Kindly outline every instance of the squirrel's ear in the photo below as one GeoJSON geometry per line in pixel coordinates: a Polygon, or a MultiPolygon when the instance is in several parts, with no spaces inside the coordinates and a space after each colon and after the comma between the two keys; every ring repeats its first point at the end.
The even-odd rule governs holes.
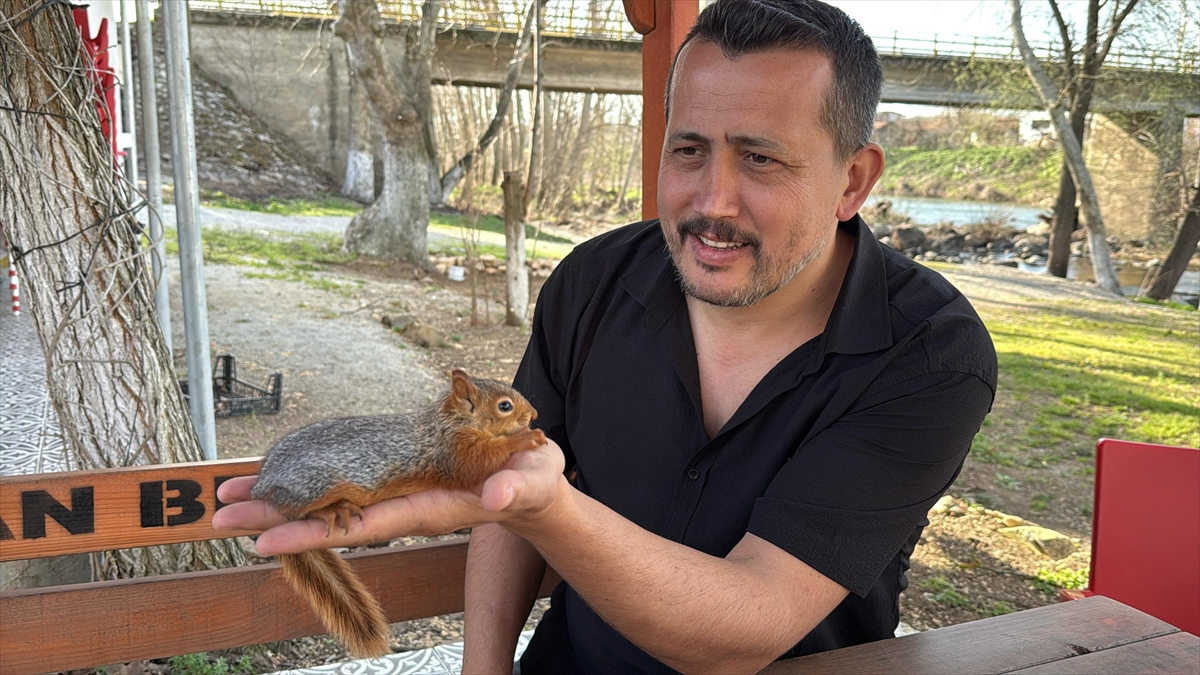
{"type": "Polygon", "coordinates": [[[469,375],[463,370],[459,368],[455,368],[451,373],[452,379],[452,394],[454,398],[470,400],[477,394],[477,388],[471,380],[469,375]]]}

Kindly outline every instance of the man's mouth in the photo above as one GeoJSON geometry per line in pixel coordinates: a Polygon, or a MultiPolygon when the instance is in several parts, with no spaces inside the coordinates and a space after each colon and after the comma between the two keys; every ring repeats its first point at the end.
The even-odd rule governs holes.
{"type": "Polygon", "coordinates": [[[697,234],[696,237],[706,246],[717,249],[731,249],[740,248],[746,246],[744,242],[724,241],[710,239],[704,236],[697,234]]]}

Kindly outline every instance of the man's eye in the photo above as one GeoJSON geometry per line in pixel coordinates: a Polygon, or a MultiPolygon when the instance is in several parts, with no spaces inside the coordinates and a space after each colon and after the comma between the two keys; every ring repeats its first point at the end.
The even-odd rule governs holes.
{"type": "Polygon", "coordinates": [[[750,162],[757,165],[764,166],[774,162],[772,158],[756,153],[752,153],[747,156],[750,162]]]}
{"type": "Polygon", "coordinates": [[[675,152],[680,155],[686,157],[692,157],[698,154],[699,150],[693,146],[689,146],[678,148],[675,152]]]}

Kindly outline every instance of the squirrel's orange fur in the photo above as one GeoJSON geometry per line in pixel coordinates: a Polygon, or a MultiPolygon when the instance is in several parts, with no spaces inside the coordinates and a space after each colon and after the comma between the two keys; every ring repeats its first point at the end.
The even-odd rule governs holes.
{"type": "MultiPolygon", "coordinates": [[[[328,532],[336,525],[348,530],[351,515],[362,516],[361,507],[431,488],[470,489],[500,469],[513,453],[536,448],[547,441],[541,431],[528,428],[537,412],[517,391],[497,381],[470,378],[463,370],[455,369],[450,392],[436,404],[416,414],[347,418],[320,422],[288,435],[268,452],[252,497],[273,503],[288,518],[318,518],[325,521],[328,532]]],[[[340,638],[351,654],[361,657],[387,654],[390,633],[384,611],[343,559],[328,549],[278,556],[286,580],[310,603],[325,626],[340,638]]]]}

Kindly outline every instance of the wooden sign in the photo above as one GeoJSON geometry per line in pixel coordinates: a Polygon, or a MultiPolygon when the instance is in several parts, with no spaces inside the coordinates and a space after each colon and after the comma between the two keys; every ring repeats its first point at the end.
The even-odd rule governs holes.
{"type": "Polygon", "coordinates": [[[0,562],[76,553],[233,537],[255,532],[216,531],[211,528],[212,514],[223,505],[216,498],[216,488],[228,478],[258,474],[262,458],[254,458],[83,471],[0,477],[0,562]]]}

